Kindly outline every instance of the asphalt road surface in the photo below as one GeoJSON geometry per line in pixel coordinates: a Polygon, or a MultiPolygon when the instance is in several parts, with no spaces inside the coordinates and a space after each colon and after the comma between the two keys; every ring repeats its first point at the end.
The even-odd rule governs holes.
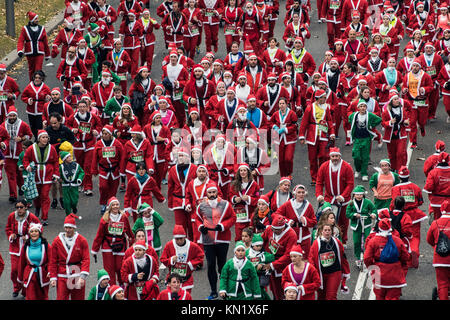
{"type": "MultiPolygon", "coordinates": [[[[431,298],[431,293],[436,282],[434,269],[432,265],[433,250],[425,241],[426,235],[429,226],[426,220],[421,227],[420,265],[418,269],[410,269],[407,276],[407,286],[403,290],[402,300],[427,300],[431,298]]],[[[449,124],[445,124],[446,114],[441,100],[437,114],[437,118],[434,122],[427,125],[427,135],[423,138],[419,136],[418,148],[413,151],[409,167],[411,174],[411,180],[423,188],[425,181],[425,177],[422,170],[423,159],[434,152],[434,144],[437,139],[443,140],[449,145],[449,124]]],[[[80,194],[79,207],[79,214],[84,218],[77,222],[79,233],[86,237],[91,246],[99,223],[100,213],[98,186],[98,179],[94,177],[94,197],[88,197],[80,194]]],[[[323,53],[327,50],[326,25],[317,23],[316,4],[313,0],[312,23],[310,28],[311,38],[306,41],[306,48],[313,56],[318,66],[323,60],[323,53]]],[[[310,186],[309,168],[306,145],[301,145],[297,143],[296,147],[293,178],[295,184],[300,183],[310,186]]],[[[10,278],[10,263],[8,251],[8,241],[4,231],[0,235],[0,251],[5,261],[6,266],[0,281],[0,299],[5,300],[12,299],[12,284],[10,278]]],[[[355,266],[351,230],[349,229],[348,240],[348,247],[345,251],[351,265],[351,277],[348,283],[350,294],[338,294],[338,299],[347,300],[352,299],[359,275],[359,269],[355,266]]],[[[49,216],[49,224],[45,229],[44,236],[51,241],[63,230],[64,212],[59,206],[58,209],[50,209],[49,216]]],[[[164,206],[155,201],[155,209],[164,217],[164,224],[160,227],[161,240],[163,244],[172,239],[172,233],[174,222],[173,213],[164,206]]],[[[192,295],[195,300],[204,300],[210,293],[205,262],[203,269],[194,273],[195,283],[192,295]]],[[[161,80],[161,61],[167,53],[163,41],[162,30],[155,31],[157,39],[152,77],[158,84],[161,80]]],[[[0,229],[4,230],[8,215],[14,208],[8,201],[8,187],[5,173],[3,173],[3,186],[0,192],[0,229]]],[[[55,66],[45,66],[44,70],[47,75],[46,82],[50,88],[61,85],[55,78],[59,57],[50,60],[55,66]]],[[[97,270],[102,268],[102,259],[100,254],[97,264],[91,259],[90,275],[87,280],[86,297],[88,292],[97,282],[97,270]]],[[[370,156],[373,163],[369,169],[369,175],[374,173],[379,160],[387,157],[386,145],[377,150],[375,142],[370,156]]],[[[22,62],[23,66],[18,68],[11,74],[17,81],[22,91],[28,83],[28,76],[26,62],[22,62]]],[[[280,20],[276,23],[275,35],[283,47],[282,35],[284,31],[284,26],[282,22],[285,12],[285,1],[280,1],[280,20]]],[[[351,147],[344,145],[344,139],[340,139],[335,143],[341,150],[344,159],[352,164],[351,147]]],[[[266,191],[275,188],[279,180],[279,173],[265,177],[266,191]]],[[[219,30],[219,50],[215,56],[224,59],[226,53],[224,44],[223,29],[219,30]]],[[[16,106],[19,111],[19,117],[26,120],[25,106],[20,100],[16,106]]],[[[159,2],[151,1],[151,15],[161,22],[160,18],[156,16],[156,8],[159,2]]],[[[308,199],[316,209],[317,205],[312,187],[309,187],[310,191],[308,199]]],[[[359,284],[362,289],[360,299],[365,300],[369,299],[369,290],[359,284]]],[[[200,54],[194,59],[197,63],[205,53],[204,38],[200,54]]],[[[51,288],[49,292],[49,297],[52,301],[56,296],[56,288],[51,288]]],[[[422,210],[428,209],[428,200],[426,195],[422,210]]],[[[234,244],[231,242],[228,254],[231,259],[234,244]]],[[[108,2],[117,8],[119,1],[113,0],[108,2]]],[[[123,202],[124,193],[118,192],[117,197],[123,202]]],[[[167,196],[167,186],[162,186],[162,193],[167,196]]],[[[358,180],[356,184],[363,184],[368,190],[368,184],[358,180]]],[[[340,137],[345,136],[341,128],[340,137]]],[[[368,195],[373,200],[373,193],[368,195]]]]}

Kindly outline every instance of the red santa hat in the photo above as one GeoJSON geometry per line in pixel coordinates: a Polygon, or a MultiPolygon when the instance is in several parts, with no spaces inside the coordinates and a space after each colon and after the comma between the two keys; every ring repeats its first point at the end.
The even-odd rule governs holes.
{"type": "Polygon", "coordinates": [[[16,107],[13,105],[11,105],[8,109],[7,116],[11,115],[9,114],[14,114],[18,115],[18,113],[16,107]]]}
{"type": "MultiPolygon", "coordinates": [[[[199,70],[201,70],[203,73],[204,71],[204,70],[203,66],[199,65],[201,64],[198,64],[194,65],[194,66],[192,70],[194,71],[199,70]]],[[[206,58],[205,60],[209,63],[209,62],[206,58]]],[[[201,62],[205,62],[203,60],[203,58],[201,62]]]]}
{"type": "Polygon", "coordinates": [[[218,134],[215,139],[215,141],[222,140],[226,141],[226,138],[224,134],[218,134]]]}
{"type": "Polygon", "coordinates": [[[335,155],[340,155],[340,156],[342,155],[339,148],[337,147],[332,147],[328,150],[330,150],[329,154],[330,156],[335,155]]]}
{"type": "Polygon", "coordinates": [[[314,95],[316,99],[317,99],[325,95],[326,95],[326,94],[325,90],[319,89],[317,90],[316,90],[314,95]]]}
{"type": "Polygon", "coordinates": [[[303,190],[307,193],[307,190],[305,186],[301,184],[299,184],[295,186],[293,190],[294,195],[295,194],[297,190],[298,188],[299,190],[299,188],[303,190]]]}
{"type": "Polygon", "coordinates": [[[297,36],[294,41],[294,43],[297,42],[301,42],[299,43],[303,44],[303,38],[299,36],[297,36]]]}
{"type": "Polygon", "coordinates": [[[102,131],[106,131],[110,134],[113,135],[114,131],[114,129],[112,125],[105,125],[102,129],[102,131]]]}
{"type": "Polygon", "coordinates": [[[247,36],[246,39],[244,41],[244,53],[249,54],[253,53],[253,47],[247,36]]]}
{"type": "Polygon", "coordinates": [[[235,87],[234,86],[230,86],[226,91],[226,93],[230,92],[234,92],[232,93],[236,94],[235,87]]]}
{"type": "Polygon", "coordinates": [[[143,131],[141,126],[139,124],[135,124],[131,129],[129,132],[131,134],[139,134],[143,135],[143,131]]]}
{"type": "Polygon", "coordinates": [[[286,182],[292,183],[292,177],[288,176],[287,177],[285,176],[286,177],[281,177],[279,181],[279,185],[283,184],[281,183],[288,181],[286,182]]]}
{"type": "Polygon", "coordinates": [[[213,52],[207,52],[205,55],[205,57],[210,57],[214,59],[214,57],[215,57],[213,52]]]}
{"type": "Polygon", "coordinates": [[[111,77],[112,75],[110,71],[108,70],[103,70],[101,74],[103,76],[107,76],[111,77]]]}
{"type": "Polygon", "coordinates": [[[84,94],[81,96],[81,100],[87,100],[92,101],[91,95],[90,97],[88,94],[84,94]]]}
{"type": "Polygon", "coordinates": [[[27,14],[29,21],[32,22],[38,18],[39,16],[35,13],[31,11],[28,11],[27,14]]]}
{"type": "Polygon", "coordinates": [[[240,110],[244,110],[247,111],[247,109],[245,105],[242,104],[238,106],[236,112],[237,114],[240,110]]]}
{"type": "Polygon", "coordinates": [[[410,51],[414,52],[415,50],[412,44],[410,43],[409,43],[405,46],[404,51],[405,55],[408,51],[410,51]]]}
{"type": "MultiPolygon", "coordinates": [[[[412,37],[414,37],[416,33],[418,33],[422,36],[423,36],[421,30],[417,28],[417,29],[414,30],[412,34],[412,37]]],[[[408,44],[410,44],[409,42],[408,44]]]]}
{"type": "Polygon", "coordinates": [[[144,240],[140,240],[138,241],[133,245],[133,249],[139,248],[144,250],[145,252],[147,249],[147,245],[145,241],[144,240]]]}
{"type": "Polygon", "coordinates": [[[357,83],[360,84],[362,82],[366,83],[367,85],[367,81],[366,77],[362,76],[360,76],[357,83]]]}
{"type": "Polygon", "coordinates": [[[388,103],[390,103],[390,101],[393,101],[391,100],[397,97],[399,97],[399,95],[398,91],[394,90],[392,90],[389,92],[388,103]]]}
{"type": "Polygon", "coordinates": [[[422,67],[420,60],[417,58],[415,59],[414,60],[411,64],[411,66],[415,64],[420,65],[418,66],[422,67]]]}
{"type": "Polygon", "coordinates": [[[433,48],[434,50],[435,48],[435,47],[433,43],[429,41],[425,44],[424,48],[429,47],[433,48]]]}
{"type": "Polygon", "coordinates": [[[142,12],[142,14],[149,13],[150,15],[150,12],[148,8],[145,8],[142,12]]]}
{"type": "Polygon", "coordinates": [[[408,178],[410,176],[410,172],[408,168],[409,167],[404,166],[400,166],[402,167],[400,168],[398,173],[400,178],[408,178]]]}
{"type": "Polygon", "coordinates": [[[230,74],[228,75],[233,76],[233,74],[231,70],[225,69],[223,73],[224,77],[225,75],[226,74],[230,74]]]}
{"type": "Polygon", "coordinates": [[[148,67],[146,66],[142,66],[138,68],[137,72],[138,74],[145,70],[148,71],[148,67]]]}
{"type": "MultiPolygon", "coordinates": [[[[192,152],[193,151],[197,151],[202,152],[202,147],[199,145],[193,145],[191,149],[191,154],[192,152]]],[[[197,168],[198,170],[198,167],[197,168]]]]}
{"type": "Polygon", "coordinates": [[[270,202],[268,196],[266,195],[261,195],[258,200],[258,202],[261,202],[267,205],[268,206],[270,206],[270,202]]]}
{"type": "Polygon", "coordinates": [[[39,140],[41,136],[46,135],[48,136],[48,134],[46,130],[42,129],[38,131],[37,141],[38,140],[39,140]]]}
{"type": "Polygon", "coordinates": [[[343,44],[343,40],[341,39],[335,39],[334,44],[343,44]]]}
{"type": "Polygon", "coordinates": [[[127,15],[131,15],[136,16],[136,11],[133,9],[132,9],[128,11],[127,15]]]}
{"type": "Polygon", "coordinates": [[[209,174],[209,172],[207,167],[205,166],[207,165],[201,164],[197,166],[196,173],[197,173],[200,168],[202,168],[206,170],[208,176],[209,174]]]}
{"type": "Polygon", "coordinates": [[[333,61],[334,62],[338,65],[339,65],[339,62],[337,58],[335,57],[334,57],[330,59],[330,65],[333,61]]]}
{"type": "Polygon", "coordinates": [[[169,54],[169,57],[174,56],[178,57],[178,54],[176,50],[174,49],[172,49],[169,54]]]}
{"type": "Polygon", "coordinates": [[[80,216],[78,216],[72,213],[68,214],[70,215],[67,215],[64,221],[64,227],[66,227],[77,228],[76,223],[76,219],[80,220],[83,218],[80,216]]]}
{"type": "Polygon", "coordinates": [[[390,219],[390,213],[388,208],[382,208],[377,211],[378,219],[379,220],[381,220],[385,218],[388,219],[390,219]]]}
{"type": "Polygon", "coordinates": [[[221,59],[216,59],[213,63],[213,65],[219,65],[223,67],[223,63],[221,59]]]}
{"type": "Polygon", "coordinates": [[[423,7],[424,7],[424,2],[421,1],[417,3],[416,8],[423,7]]]}
{"type": "Polygon", "coordinates": [[[114,196],[112,197],[110,197],[107,203],[107,208],[110,209],[112,204],[116,202],[120,204],[119,200],[114,196]]]}
{"type": "Polygon", "coordinates": [[[450,214],[450,201],[448,200],[444,200],[441,205],[440,211],[441,209],[441,214],[450,214]]]}
{"type": "Polygon", "coordinates": [[[42,232],[42,226],[43,228],[42,224],[38,223],[30,223],[29,227],[28,228],[28,233],[29,233],[33,230],[38,230],[41,234],[42,232]]]}
{"type": "Polygon", "coordinates": [[[186,237],[186,233],[183,227],[184,226],[179,225],[175,225],[173,231],[173,238],[184,238],[186,237]]]}
{"type": "Polygon", "coordinates": [[[239,164],[236,171],[239,171],[241,168],[245,168],[250,171],[250,168],[248,164],[246,163],[243,163],[239,164]]]}
{"type": "Polygon", "coordinates": [[[293,290],[297,292],[297,294],[299,290],[296,284],[292,282],[286,282],[284,285],[284,292],[288,291],[289,290],[293,290]]]}
{"type": "Polygon", "coordinates": [[[206,190],[207,192],[212,190],[216,190],[216,191],[218,190],[217,186],[214,182],[210,181],[207,185],[206,190]]]}
{"type": "Polygon", "coordinates": [[[247,102],[251,100],[255,100],[256,101],[257,100],[255,95],[253,94],[249,94],[247,98],[247,102]]]}
{"type": "Polygon", "coordinates": [[[168,49],[169,51],[174,50],[178,49],[177,48],[177,47],[176,43],[172,42],[171,41],[168,45],[168,49]]]}
{"type": "Polygon", "coordinates": [[[6,64],[0,63],[0,71],[5,71],[6,73],[6,64]]]}
{"type": "Polygon", "coordinates": [[[369,53],[376,52],[378,55],[379,51],[378,48],[374,46],[374,47],[371,48],[369,52],[369,53]]]}
{"type": "Polygon", "coordinates": [[[274,73],[272,72],[268,74],[267,78],[268,80],[271,79],[277,80],[277,75],[274,73]]]}
{"type": "Polygon", "coordinates": [[[290,73],[286,72],[283,72],[281,75],[281,80],[282,80],[287,77],[290,78],[292,78],[290,73]]]}
{"type": "Polygon", "coordinates": [[[437,152],[441,152],[445,150],[445,142],[441,141],[443,140],[438,140],[435,145],[435,149],[437,152]]]}
{"type": "Polygon", "coordinates": [[[118,285],[113,285],[108,287],[108,293],[111,298],[112,300],[116,294],[121,291],[123,291],[123,288],[118,285]]]}
{"type": "Polygon", "coordinates": [[[445,152],[441,152],[438,157],[438,162],[441,163],[449,163],[450,159],[450,155],[449,154],[445,152]]]}
{"type": "Polygon", "coordinates": [[[179,147],[178,154],[179,156],[180,154],[184,155],[188,157],[190,156],[190,152],[185,147],[181,147],[180,149],[179,147]]]}
{"type": "Polygon", "coordinates": [[[162,102],[166,102],[164,103],[169,104],[169,99],[167,97],[163,96],[161,96],[158,101],[159,103],[162,102]]]}
{"type": "Polygon", "coordinates": [[[150,119],[152,121],[156,118],[154,117],[161,116],[160,112],[158,111],[160,110],[156,110],[151,114],[150,119]]]}
{"type": "Polygon", "coordinates": [[[258,136],[256,134],[252,134],[250,135],[246,138],[247,142],[257,145],[258,143],[258,136]]]}
{"type": "Polygon", "coordinates": [[[199,116],[199,111],[197,107],[191,107],[189,110],[189,115],[191,115],[193,113],[197,113],[199,116]]]}
{"type": "Polygon", "coordinates": [[[380,231],[387,232],[392,230],[391,227],[391,223],[389,219],[385,218],[384,218],[380,220],[378,224],[378,227],[380,231]]]}
{"type": "Polygon", "coordinates": [[[299,255],[303,257],[305,253],[301,246],[298,244],[293,246],[292,247],[290,252],[288,252],[292,255],[293,254],[299,255]]]}
{"type": "Polygon", "coordinates": [[[446,2],[441,2],[440,6],[439,7],[440,10],[447,9],[448,9],[448,6],[446,2]]]}
{"type": "Polygon", "coordinates": [[[331,50],[327,50],[326,52],[325,50],[325,55],[331,55],[333,58],[334,54],[331,50]]]}
{"type": "Polygon", "coordinates": [[[274,213],[273,215],[272,213],[272,223],[271,225],[272,229],[280,229],[284,228],[286,224],[286,220],[285,219],[282,215],[274,213]]]}
{"type": "Polygon", "coordinates": [[[353,10],[352,14],[352,18],[353,18],[357,17],[360,18],[360,14],[358,10],[353,10]]]}
{"type": "Polygon", "coordinates": [[[206,57],[204,57],[200,60],[200,64],[205,63],[211,64],[210,60],[205,56],[206,57]]]}
{"type": "Polygon", "coordinates": [[[318,84],[326,84],[324,85],[328,86],[327,79],[324,77],[322,77],[318,80],[318,84]]]}

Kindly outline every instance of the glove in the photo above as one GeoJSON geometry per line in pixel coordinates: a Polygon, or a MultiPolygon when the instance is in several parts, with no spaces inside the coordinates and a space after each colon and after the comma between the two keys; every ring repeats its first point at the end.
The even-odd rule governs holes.
{"type": "Polygon", "coordinates": [[[216,225],[215,227],[215,231],[222,231],[222,227],[220,225],[216,225]]]}
{"type": "Polygon", "coordinates": [[[200,232],[203,234],[207,234],[208,232],[207,228],[205,226],[201,226],[200,228],[200,232]]]}
{"type": "Polygon", "coordinates": [[[63,74],[60,78],[60,81],[64,81],[66,78],[63,74]]]}
{"type": "Polygon", "coordinates": [[[24,55],[24,53],[22,52],[18,52],[18,55],[21,59],[24,55]]]}
{"type": "Polygon", "coordinates": [[[273,129],[277,131],[279,130],[278,126],[274,125],[276,126],[273,126],[273,129]]]}
{"type": "Polygon", "coordinates": [[[444,85],[445,90],[446,89],[450,89],[450,82],[446,82],[444,85]]]}

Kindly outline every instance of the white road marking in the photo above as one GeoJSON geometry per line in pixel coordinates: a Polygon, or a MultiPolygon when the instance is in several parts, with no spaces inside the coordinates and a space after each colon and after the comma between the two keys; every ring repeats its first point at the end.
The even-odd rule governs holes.
{"type": "Polygon", "coordinates": [[[364,287],[368,274],[367,270],[364,266],[364,268],[359,274],[358,279],[356,284],[354,293],[352,297],[352,300],[361,300],[361,297],[364,287]]]}
{"type": "Polygon", "coordinates": [[[411,160],[413,149],[411,147],[412,144],[409,140],[407,148],[407,162],[406,166],[409,167],[410,160],[411,160]]]}

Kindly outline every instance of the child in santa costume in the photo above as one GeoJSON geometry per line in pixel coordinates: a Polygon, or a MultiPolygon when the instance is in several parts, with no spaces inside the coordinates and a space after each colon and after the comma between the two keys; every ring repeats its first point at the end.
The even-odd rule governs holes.
{"type": "Polygon", "coordinates": [[[152,208],[148,203],[144,202],[138,206],[136,211],[138,215],[139,215],[134,224],[132,230],[134,234],[140,229],[142,229],[145,231],[146,235],[145,241],[147,245],[152,247],[156,251],[158,258],[162,247],[161,242],[159,231],[160,226],[164,223],[164,220],[159,213],[152,208]]]}
{"type": "Polygon", "coordinates": [[[52,242],[52,249],[50,257],[49,273],[50,277],[50,287],[56,287],[57,300],[85,300],[85,286],[86,280],[89,275],[90,266],[89,245],[85,237],[77,232],[76,219],[81,219],[81,217],[77,216],[72,213],[65,218],[64,223],[65,232],[60,232],[52,242]]]}
{"type": "Polygon", "coordinates": [[[181,279],[181,288],[190,294],[194,286],[194,282],[193,271],[195,271],[199,265],[203,265],[204,253],[200,246],[195,243],[188,240],[184,228],[180,225],[175,225],[173,231],[173,239],[166,243],[161,258],[161,262],[169,269],[169,273],[166,282],[170,283],[170,279],[169,275],[175,273],[179,275],[181,279]]]}
{"type": "Polygon", "coordinates": [[[151,256],[146,253],[147,245],[144,241],[139,241],[133,246],[135,253],[124,261],[120,270],[122,281],[126,284],[125,295],[128,300],[143,300],[143,290],[147,282],[154,282],[151,284],[156,285],[159,280],[159,269],[156,260],[151,256]]]}
{"type": "Polygon", "coordinates": [[[350,227],[353,231],[354,255],[356,259],[356,264],[360,269],[362,266],[362,249],[369,234],[373,223],[377,217],[377,211],[372,201],[366,198],[366,189],[361,185],[357,185],[352,192],[353,198],[347,207],[346,214],[347,217],[350,221],[350,227]]]}
{"type": "Polygon", "coordinates": [[[379,163],[382,170],[373,174],[370,179],[369,184],[370,188],[374,193],[374,204],[377,209],[389,208],[392,200],[392,190],[393,186],[398,184],[400,181],[398,173],[391,171],[391,164],[389,159],[382,159],[379,163]]]}
{"type": "Polygon", "coordinates": [[[220,288],[219,295],[223,298],[229,300],[252,300],[261,298],[261,294],[257,272],[251,261],[246,257],[245,246],[242,241],[237,241],[234,250],[234,257],[226,262],[220,274],[220,288]]]}
{"type": "Polygon", "coordinates": [[[445,152],[440,152],[438,159],[438,163],[435,168],[430,171],[427,177],[423,191],[428,194],[428,196],[431,206],[433,212],[429,214],[434,216],[434,219],[439,219],[441,215],[441,210],[440,210],[442,203],[450,198],[450,155],[445,152]]]}
{"type": "Polygon", "coordinates": [[[440,244],[440,239],[442,238],[441,233],[445,235],[447,239],[450,238],[450,229],[449,225],[450,211],[450,200],[444,200],[441,206],[441,210],[442,216],[434,221],[431,225],[427,233],[427,243],[433,247],[433,266],[435,269],[437,284],[437,288],[439,300],[448,300],[449,284],[450,260],[450,255],[445,255],[445,252],[437,251],[440,244]]]}
{"type": "Polygon", "coordinates": [[[192,300],[190,293],[185,290],[181,288],[182,283],[182,279],[180,275],[176,273],[173,273],[168,275],[168,279],[167,280],[168,284],[166,289],[160,292],[156,300],[192,300]]]}
{"type": "Polygon", "coordinates": [[[82,183],[84,176],[84,171],[78,163],[74,161],[72,156],[69,152],[61,151],[60,153],[60,157],[63,163],[59,165],[61,183],[62,187],[62,191],[64,208],[67,216],[72,212],[76,214],[78,210],[77,209],[78,204],[79,192],[78,188],[82,185],[82,183]]]}
{"type": "Polygon", "coordinates": [[[377,300],[398,300],[401,295],[401,289],[407,285],[403,268],[405,267],[409,258],[409,255],[400,238],[392,234],[391,223],[386,217],[379,222],[378,227],[379,231],[367,244],[364,254],[364,263],[368,268],[374,264],[379,271],[375,274],[371,274],[374,287],[374,291],[377,300]],[[391,249],[392,254],[388,255],[387,253],[383,254],[383,251],[388,251],[387,247],[391,249]]]}
{"type": "Polygon", "coordinates": [[[122,264],[124,255],[127,248],[127,242],[129,244],[133,243],[134,236],[129,223],[128,216],[120,208],[120,203],[117,198],[113,197],[108,200],[108,206],[104,214],[100,220],[96,235],[93,241],[91,252],[95,260],[97,260],[97,254],[101,249],[104,269],[108,271],[111,279],[111,284],[123,284],[123,280],[120,276],[120,268],[122,264]]]}

